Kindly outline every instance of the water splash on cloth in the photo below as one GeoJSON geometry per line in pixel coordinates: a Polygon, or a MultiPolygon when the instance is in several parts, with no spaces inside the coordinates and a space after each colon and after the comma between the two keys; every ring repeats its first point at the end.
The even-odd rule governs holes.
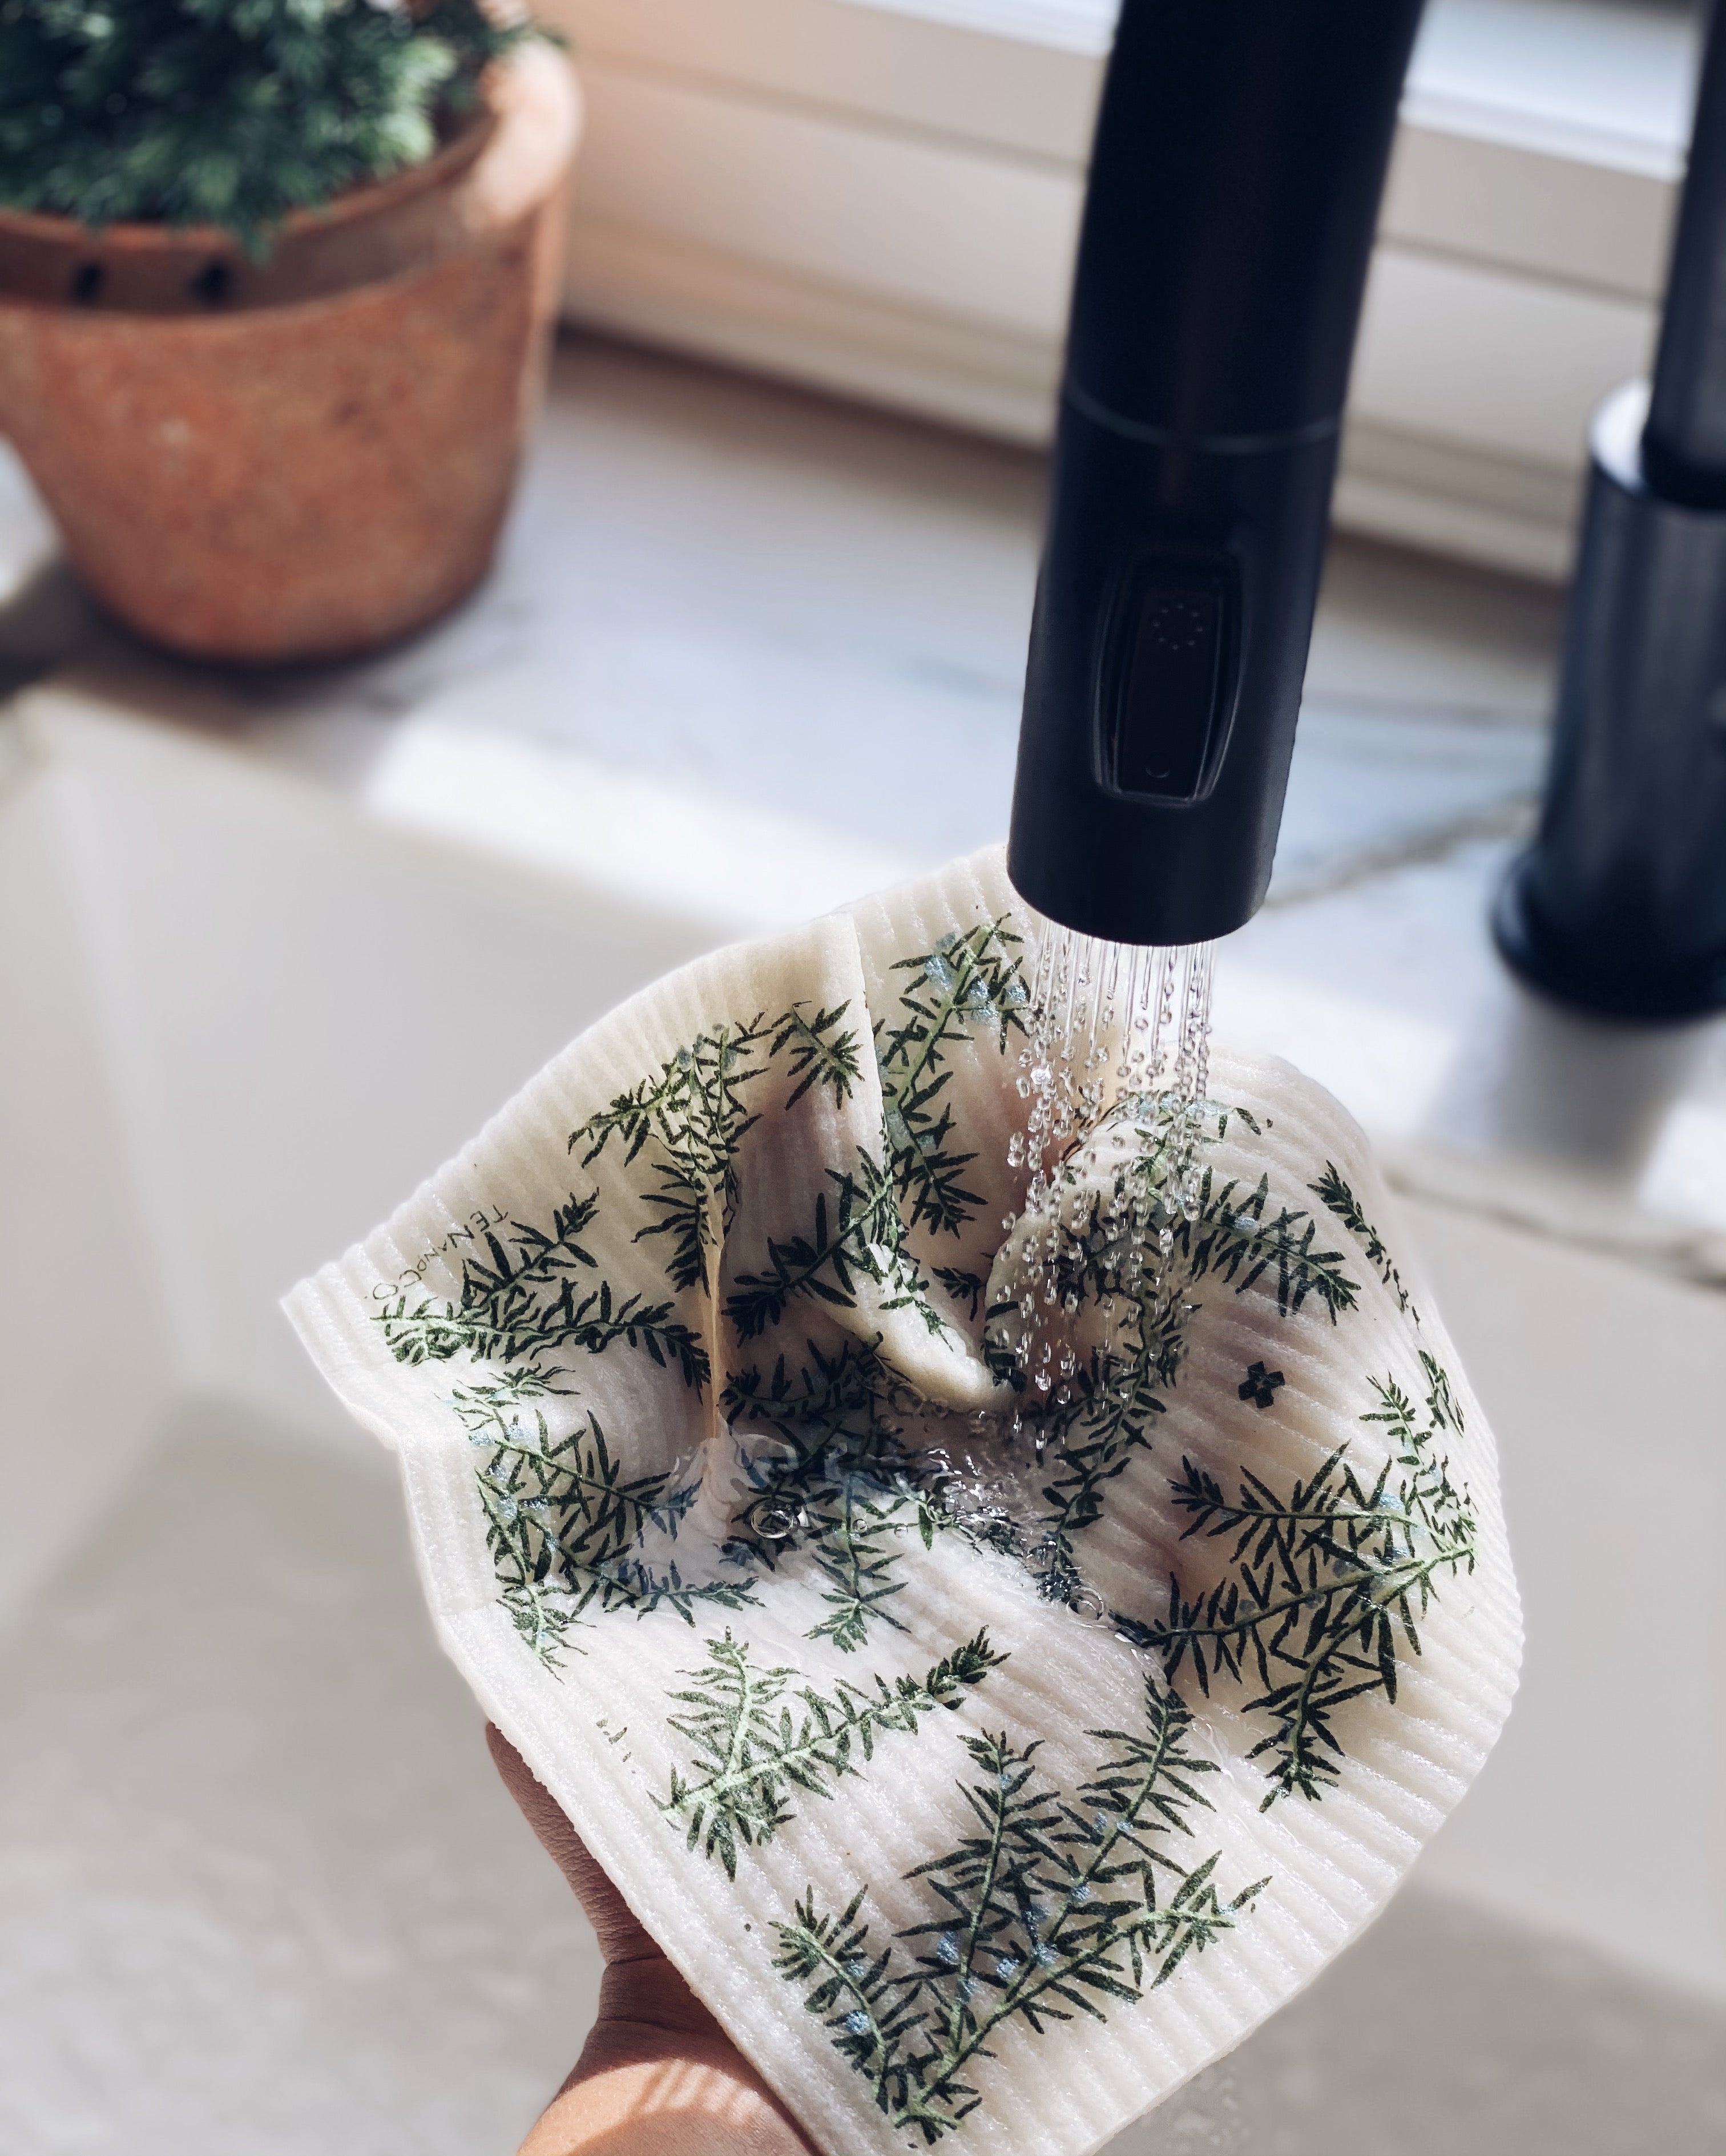
{"type": "Polygon", "coordinates": [[[1139,1322],[1147,1298],[1164,1291],[1179,1217],[1191,1218],[1197,1206],[1197,1155],[1208,1091],[1214,947],[1127,947],[1047,924],[1037,943],[1017,1089],[1030,1107],[1025,1130],[1009,1141],[1009,1166],[1030,1172],[1023,1210],[1003,1221],[1009,1250],[1006,1286],[994,1306],[1005,1318],[1014,1375],[1030,1414],[1071,1404],[1083,1358],[1076,1324],[1089,1305],[1101,1315],[1094,1361],[1102,1378],[1125,1359],[1124,1332],[1139,1322]]]}

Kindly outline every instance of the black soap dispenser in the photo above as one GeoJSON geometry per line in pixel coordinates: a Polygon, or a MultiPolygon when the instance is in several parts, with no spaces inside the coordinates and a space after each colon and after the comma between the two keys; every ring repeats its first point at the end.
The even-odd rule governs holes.
{"type": "Polygon", "coordinates": [[[1556,999],[1595,1014],[1644,1021],[1683,1021],[1726,1008],[1726,8],[1717,8],[1706,43],[1690,159],[1674,243],[1654,381],[1627,384],[1606,400],[1593,422],[1590,479],[1568,624],[1546,806],[1536,844],[1514,865],[1500,894],[1493,923],[1500,951],[1520,977],[1556,999]]]}

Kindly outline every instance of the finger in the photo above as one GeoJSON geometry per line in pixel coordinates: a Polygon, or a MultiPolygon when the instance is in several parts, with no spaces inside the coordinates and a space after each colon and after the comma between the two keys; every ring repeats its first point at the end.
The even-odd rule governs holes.
{"type": "Polygon", "coordinates": [[[608,1964],[664,1958],[650,1937],[629,1909],[609,1877],[580,1840],[565,1814],[496,1725],[486,1724],[486,1742],[501,1777],[540,1841],[558,1866],[581,1902],[608,1964]]]}
{"type": "Polygon", "coordinates": [[[717,2024],[624,1902],[604,1871],[580,1840],[563,1812],[502,1733],[488,1722],[485,1739],[501,1777],[538,1838],[574,1890],[596,1935],[606,1967],[602,1984],[598,2020],[576,2073],[579,2079],[643,2056],[658,2056],[665,2035],[698,2035],[722,2042],[717,2024]]]}

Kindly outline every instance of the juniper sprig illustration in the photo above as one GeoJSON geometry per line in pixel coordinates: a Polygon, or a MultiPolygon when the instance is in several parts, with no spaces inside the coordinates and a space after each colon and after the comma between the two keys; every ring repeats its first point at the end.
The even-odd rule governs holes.
{"type": "Polygon", "coordinates": [[[944,1097],[953,1075],[948,1051],[980,1034],[992,1034],[1003,1054],[1012,1030],[1021,1030],[1030,998],[1016,954],[1022,940],[999,920],[943,937],[930,952],[897,962],[893,971],[911,977],[900,994],[900,1023],[876,1029],[876,1050],[881,1085],[889,1168],[903,1206],[907,1231],[926,1226],[938,1235],[958,1235],[984,1200],[962,1180],[977,1154],[955,1147],[953,1105],[944,1097]]]}
{"type": "Polygon", "coordinates": [[[1193,1813],[1209,1807],[1197,1779],[1216,1769],[1189,1748],[1190,1714],[1177,1697],[1147,1681],[1142,1730],[1089,1732],[1107,1750],[1070,1797],[1042,1772],[1036,1743],[1017,1745],[1004,1735],[965,1736],[964,1748],[981,1776],[960,1786],[976,1830],[906,1876],[927,1882],[934,1912],[876,1950],[861,1911],[870,1889],[860,1887],[841,1913],[823,1912],[811,1890],[776,1929],[779,1974],[804,1990],[805,2009],[822,2020],[835,2048],[869,2082],[875,2102],[893,2125],[932,2144],[960,2127],[982,2100],[978,2083],[998,2031],[1017,2019],[1037,2035],[1080,2014],[1103,2021],[1109,2005],[1134,2005],[1236,1925],[1269,1881],[1259,1881],[1224,1900],[1216,1881],[1220,1852],[1184,1865],[1164,1844],[1193,1833],[1193,1813]]]}
{"type": "Polygon", "coordinates": [[[1131,1311],[1111,1351],[1095,1353],[1071,1382],[1072,1401],[1046,1415],[1041,1425],[1050,1448],[1050,1481],[1042,1489],[1044,1530],[1057,1544],[1063,1561],[1072,1562],[1072,1541],[1102,1518],[1109,1487],[1125,1472],[1135,1452],[1151,1450],[1158,1419],[1168,1411],[1164,1396],[1177,1383],[1190,1311],[1178,1291],[1168,1292],[1155,1282],[1145,1282],[1130,1296],[1121,1296],[1131,1311]]]}
{"type": "Polygon", "coordinates": [[[732,1371],[721,1396],[722,1414],[737,1434],[771,1435],[785,1458],[779,1471],[794,1479],[803,1463],[837,1450],[860,1465],[898,1455],[901,1426],[886,1411],[889,1378],[875,1345],[847,1341],[829,1355],[813,1340],[805,1342],[806,1361],[794,1368],[781,1353],[770,1373],[750,1364],[732,1371]]]}
{"type": "Polygon", "coordinates": [[[887,1605],[905,1584],[896,1575],[896,1538],[910,1524],[919,1523],[925,1537],[931,1535],[928,1511],[904,1492],[868,1494],[855,1476],[836,1477],[829,1513],[820,1522],[817,1559],[830,1584],[824,1599],[830,1606],[829,1614],[813,1629],[810,1637],[829,1639],[843,1651],[854,1651],[865,1645],[871,1620],[879,1620],[896,1631],[907,1630],[887,1605]]]}
{"type": "Polygon", "coordinates": [[[743,1138],[760,1120],[746,1097],[783,1055],[796,1083],[783,1105],[789,1110],[816,1086],[830,1091],[836,1106],[848,1100],[860,1077],[860,1046],[855,1032],[844,1027],[849,1004],[831,1008],[795,1006],[771,1021],[764,1015],[700,1034],[659,1070],[584,1122],[569,1138],[570,1151],[582,1147],[582,1165],[590,1168],[617,1138],[627,1167],[645,1151],[656,1185],[640,1195],[658,1216],[637,1231],[636,1241],[670,1237],[666,1276],[676,1291],[696,1287],[710,1292],[711,1260],[735,1215],[738,1195],[734,1158],[743,1138]]]}
{"type": "Polygon", "coordinates": [[[981,1309],[988,1283],[983,1276],[962,1269],[937,1266],[931,1269],[932,1277],[948,1294],[955,1306],[963,1309],[968,1318],[974,1323],[981,1309]]]}
{"type": "Polygon", "coordinates": [[[655,1568],[639,1553],[650,1527],[672,1539],[696,1493],[693,1486],[676,1486],[668,1475],[627,1476],[594,1415],[588,1415],[562,1438],[553,1437],[542,1401],[557,1391],[530,1370],[454,1391],[450,1403],[479,1454],[475,1474],[485,1516],[487,1540],[502,1599],[518,1632],[540,1660],[553,1670],[589,1610],[630,1612],[640,1617],[667,1607],[692,1626],[698,1606],[739,1609],[754,1603],[751,1580],[685,1581],[676,1564],[655,1568]]]}
{"type": "Polygon", "coordinates": [[[1274,1214],[1267,1174],[1248,1193],[1235,1178],[1218,1185],[1209,1167],[1202,1172],[1194,1213],[1177,1212],[1170,1224],[1189,1284],[1196,1285],[1213,1275],[1243,1295],[1267,1274],[1273,1274],[1279,1314],[1297,1315],[1309,1296],[1321,1303],[1334,1324],[1339,1314],[1357,1307],[1359,1286],[1343,1270],[1343,1252],[1315,1248],[1318,1224],[1309,1214],[1276,1201],[1274,1214]]]}
{"type": "MultiPolygon", "coordinates": [[[[1213,1276],[1244,1295],[1268,1274],[1273,1276],[1280,1316],[1297,1315],[1310,1296],[1323,1306],[1333,1321],[1358,1306],[1358,1285],[1343,1270],[1343,1252],[1317,1248],[1318,1225],[1311,1213],[1272,1199],[1268,1173],[1250,1188],[1238,1177],[1220,1181],[1213,1167],[1199,1165],[1206,1145],[1224,1138],[1232,1121],[1261,1136],[1256,1117],[1242,1107],[1205,1101],[1194,1109],[1170,1096],[1128,1097],[1105,1120],[1105,1129],[1123,1122],[1132,1128],[1135,1142],[1118,1168],[1109,1194],[1093,1194],[1070,1230],[1061,1286],[1067,1291],[1102,1301],[1115,1291],[1130,1269],[1126,1261],[1135,1242],[1168,1237],[1163,1259],[1165,1292],[1180,1281],[1192,1287],[1213,1276]]],[[[1070,1163],[1061,1172],[1070,1181],[1073,1172],[1070,1163]]]]}
{"type": "Polygon", "coordinates": [[[866,1644],[871,1625],[879,1623],[897,1632],[907,1630],[890,1606],[905,1586],[901,1563],[907,1536],[914,1535],[922,1548],[931,1548],[938,1516],[928,1500],[901,1479],[891,1481],[869,1471],[855,1469],[830,1455],[805,1481],[795,1517],[798,1539],[807,1547],[827,1584],[822,1598],[829,1612],[807,1635],[812,1639],[828,1639],[843,1652],[855,1652],[866,1644]]]}
{"type": "Polygon", "coordinates": [[[811,1230],[780,1240],[769,1237],[760,1270],[737,1275],[723,1309],[744,1340],[757,1338],[783,1319],[794,1300],[806,1299],[835,1308],[855,1309],[860,1280],[886,1288],[881,1309],[914,1308],[932,1333],[944,1328],[928,1301],[926,1285],[906,1252],[895,1185],[890,1173],[860,1147],[855,1169],[826,1171],[834,1190],[816,1194],[811,1230]]]}
{"type": "MultiPolygon", "coordinates": [[[[1058,1548],[1061,1576],[1073,1562],[1072,1540],[1101,1519],[1110,1487],[1128,1469],[1135,1453],[1147,1452],[1179,1378],[1198,1286],[1213,1276],[1242,1295],[1271,1275],[1282,1317],[1297,1316],[1310,1295],[1335,1317],[1357,1306],[1358,1288],[1342,1270],[1342,1253],[1319,1248],[1312,1216],[1271,1199],[1268,1175],[1248,1190],[1237,1178],[1221,1181],[1194,1159],[1194,1143],[1225,1136],[1232,1120],[1260,1135],[1259,1123],[1246,1109],[1205,1103],[1196,1122],[1174,1095],[1136,1096],[1120,1104],[1117,1119],[1131,1127],[1133,1142],[1105,1190],[1069,1188],[1062,1201],[1062,1233],[1055,1286],[1071,1314],[1088,1304],[1117,1312],[1110,1343],[1075,1364],[1035,1424],[1051,1460],[1042,1522],[1058,1548]],[[1136,1268],[1128,1255],[1148,1232],[1165,1242],[1161,1264],[1136,1268]]],[[[984,1353],[997,1376],[1024,1387],[1007,1324],[1029,1319],[1024,1307],[1009,1301],[991,1307],[984,1353]]]]}
{"type": "Polygon", "coordinates": [[[1308,1188],[1362,1244],[1366,1261],[1377,1271],[1381,1282],[1396,1296],[1400,1310],[1411,1317],[1418,1327],[1420,1317],[1377,1229],[1365,1216],[1352,1188],[1333,1163],[1328,1161],[1322,1177],[1308,1188]]]}
{"type": "Polygon", "coordinates": [[[711,1375],[706,1348],[667,1302],[649,1304],[640,1292],[619,1298],[603,1279],[588,1285],[598,1265],[580,1239],[595,1221],[599,1201],[573,1195],[554,1210],[549,1229],[521,1219],[485,1234],[490,1260],[467,1260],[454,1300],[403,1292],[376,1315],[386,1343],[398,1362],[410,1365],[449,1360],[465,1352],[478,1361],[532,1365],[544,1376],[543,1358],[576,1353],[598,1356],[620,1342],[645,1352],[660,1367],[676,1367],[691,1389],[701,1392],[711,1375]]]}
{"type": "Polygon", "coordinates": [[[1462,1434],[1462,1419],[1446,1372],[1425,1352],[1425,1419],[1393,1377],[1369,1380],[1378,1405],[1360,1418],[1388,1430],[1393,1451],[1373,1481],[1360,1479],[1341,1446],[1284,1495],[1251,1471],[1241,1470],[1235,1496],[1188,1460],[1171,1486],[1174,1505],[1189,1518],[1184,1537],[1234,1538],[1223,1578],[1189,1599],[1172,1577],[1166,1618],[1142,1628],[1143,1642],[1161,1654],[1171,1682],[1187,1665],[1206,1696],[1217,1676],[1261,1688],[1243,1707],[1269,1722],[1270,1730],[1248,1756],[1270,1758],[1265,1808],[1292,1794],[1317,1801],[1338,1784],[1346,1754],[1336,1717],[1348,1702],[1376,1693],[1396,1700],[1399,1652],[1420,1653],[1419,1625],[1436,1598],[1441,1577],[1474,1569],[1477,1527],[1467,1491],[1455,1487],[1438,1439],[1462,1434]]]}
{"type": "Polygon", "coordinates": [[[686,1845],[721,1862],[734,1879],[741,1847],[763,1845],[794,1818],[790,1794],[830,1797],[835,1784],[872,1759],[876,1740],[886,1733],[916,1734],[923,1718],[937,1707],[955,1708],[1007,1658],[994,1649],[984,1630],[918,1679],[902,1676],[891,1684],[877,1673],[870,1686],[840,1681],[824,1696],[788,1667],[759,1667],[752,1659],[750,1644],[725,1635],[706,1642],[707,1661],[671,1698],[684,1710],[669,1717],[669,1727],[691,1747],[693,1763],[687,1774],[674,1770],[661,1811],[686,1827],[686,1845]]]}
{"type": "Polygon", "coordinates": [[[782,1354],[770,1375],[752,1367],[733,1373],[721,1402],[728,1423],[745,1451],[745,1471],[754,1497],[727,1547],[728,1555],[769,1573],[804,1551],[824,1579],[828,1614],[809,1633],[850,1653],[861,1647],[875,1624],[903,1631],[890,1605],[904,1587],[902,1560],[913,1543],[927,1550],[949,1517],[931,1500],[919,1462],[906,1451],[902,1426],[886,1412],[889,1377],[874,1349],[850,1343],[832,1357],[809,1341],[806,1362],[793,1371],[782,1354]],[[779,1532],[763,1535],[758,1522],[773,1517],[779,1532]]]}

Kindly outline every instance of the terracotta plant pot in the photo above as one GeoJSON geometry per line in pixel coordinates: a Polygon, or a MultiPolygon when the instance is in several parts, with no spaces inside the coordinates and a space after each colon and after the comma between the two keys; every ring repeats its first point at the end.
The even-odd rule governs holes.
{"type": "Polygon", "coordinates": [[[364,650],[430,621],[465,594],[487,570],[542,386],[561,270],[567,179],[580,126],[576,80],[561,54],[537,44],[521,48],[493,69],[485,110],[423,167],[292,219],[261,267],[220,233],[121,224],[95,236],[74,221],[0,212],[0,419],[59,523],[71,562],[105,606],[146,639],[195,657],[258,662],[329,659],[364,650]]]}

